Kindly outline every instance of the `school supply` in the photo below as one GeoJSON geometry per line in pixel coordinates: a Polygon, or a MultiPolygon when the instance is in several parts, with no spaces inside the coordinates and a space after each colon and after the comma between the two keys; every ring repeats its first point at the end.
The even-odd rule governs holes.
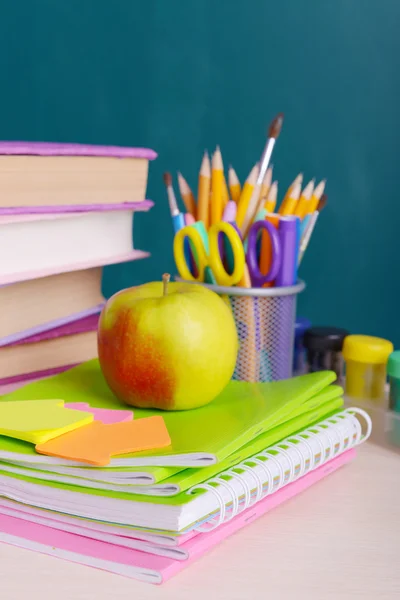
{"type": "Polygon", "coordinates": [[[229,166],[228,175],[228,180],[229,188],[232,200],[236,203],[239,201],[241,192],[241,185],[237,175],[235,171],[232,166],[229,166]]]}
{"type": "Polygon", "coordinates": [[[326,184],[326,180],[322,180],[315,188],[312,195],[310,202],[308,206],[308,213],[311,214],[315,211],[317,210],[320,199],[321,199],[325,189],[326,184]]]}
{"type": "Polygon", "coordinates": [[[107,212],[87,213],[56,215],[52,214],[42,215],[17,215],[0,217],[0,226],[2,234],[0,238],[0,253],[9,258],[0,265],[0,277],[18,276],[34,269],[44,270],[51,269],[61,273],[67,264],[82,261],[91,261],[96,262],[133,251],[132,235],[133,219],[133,211],[109,211],[107,212]]]}
{"type": "Polygon", "coordinates": [[[212,158],[211,171],[211,208],[210,212],[211,220],[211,225],[216,224],[221,220],[224,206],[223,201],[223,180],[224,178],[222,156],[218,145],[212,158]]]}
{"type": "Polygon", "coordinates": [[[268,447],[212,478],[205,478],[201,484],[191,487],[189,492],[170,497],[137,496],[120,492],[78,487],[70,484],[61,484],[55,481],[41,481],[17,474],[4,471],[0,466],[0,495],[8,499],[16,499],[23,504],[96,521],[104,521],[124,526],[169,532],[180,535],[192,531],[209,531],[217,528],[262,499],[264,495],[273,493],[361,443],[370,436],[371,422],[369,417],[362,409],[353,408],[338,413],[268,447]],[[364,434],[361,423],[364,419],[367,425],[364,434]]]}
{"type": "Polygon", "coordinates": [[[243,236],[246,237],[249,228],[254,218],[258,208],[259,195],[260,189],[270,162],[274,146],[282,128],[283,120],[283,114],[281,113],[275,117],[270,126],[268,132],[268,139],[261,157],[257,180],[251,197],[249,202],[247,211],[242,224],[241,229],[243,236]]]}
{"type": "Polygon", "coordinates": [[[278,214],[282,216],[286,216],[293,215],[293,213],[300,197],[301,191],[301,185],[297,183],[288,189],[288,193],[283,200],[278,210],[278,214]]]}
{"type": "Polygon", "coordinates": [[[195,200],[193,193],[188,184],[186,180],[179,171],[178,174],[178,184],[181,196],[187,212],[195,218],[197,213],[195,200]]]}
{"type": "Polygon", "coordinates": [[[394,351],[393,344],[388,340],[372,336],[362,335],[349,335],[344,339],[343,346],[343,355],[346,365],[346,375],[345,388],[347,396],[369,400],[383,399],[385,393],[386,373],[386,367],[390,354],[394,351]]]}
{"type": "MultiPolygon", "coordinates": [[[[191,564],[219,543],[251,522],[298,494],[304,491],[355,458],[355,450],[351,449],[306,475],[261,500],[255,506],[251,506],[227,523],[210,532],[201,533],[189,538],[181,546],[170,546],[170,537],[166,536],[165,540],[169,545],[128,538],[124,530],[121,536],[86,528],[81,520],[67,521],[68,517],[50,514],[50,519],[40,513],[36,516],[7,506],[0,507],[0,541],[80,564],[86,565],[154,584],[161,584],[191,564]]],[[[157,536],[151,535],[151,540],[157,536]]]]}
{"type": "Polygon", "coordinates": [[[210,200],[211,172],[210,160],[207,152],[205,152],[203,158],[199,174],[198,185],[197,212],[197,216],[198,220],[203,222],[206,229],[209,227],[210,215],[210,205],[209,207],[210,200]]]}
{"type": "MultiPolygon", "coordinates": [[[[335,375],[330,372],[322,372],[273,383],[250,384],[243,382],[232,381],[212,403],[196,410],[164,412],[163,417],[172,441],[172,448],[151,452],[138,452],[128,457],[112,459],[111,466],[169,466],[196,467],[207,466],[222,460],[263,432],[288,420],[292,412],[302,407],[307,412],[307,402],[333,382],[335,375]]],[[[126,408],[125,404],[117,400],[109,389],[100,370],[98,360],[93,360],[51,378],[32,383],[5,396],[4,400],[10,401],[40,398],[44,400],[59,397],[66,402],[86,402],[96,408],[126,408]]],[[[0,459],[45,464],[64,464],[64,461],[37,456],[30,447],[23,446],[15,440],[0,438],[0,459]]],[[[134,420],[160,414],[156,410],[135,408],[134,420]]]]}
{"type": "Polygon", "coordinates": [[[317,210],[312,213],[313,214],[305,216],[305,227],[301,228],[301,235],[300,246],[298,256],[298,264],[300,265],[311,238],[314,229],[318,218],[320,213],[325,206],[327,202],[327,198],[326,194],[323,194],[320,200],[319,199],[317,210]]]}
{"type": "Polygon", "coordinates": [[[167,191],[170,213],[171,215],[174,233],[176,233],[185,226],[184,214],[180,212],[177,203],[176,197],[173,189],[172,182],[172,177],[170,173],[166,172],[163,176],[164,183],[166,187],[167,191]]]}
{"type": "Polygon", "coordinates": [[[309,211],[311,199],[313,193],[315,181],[313,178],[306,186],[302,192],[294,210],[293,214],[301,219],[303,219],[309,211]]]}
{"type": "Polygon", "coordinates": [[[91,413],[96,421],[99,421],[104,424],[108,424],[123,423],[132,421],[133,417],[133,412],[129,410],[102,409],[91,407],[86,403],[80,403],[75,402],[71,403],[64,404],[64,407],[72,409],[91,413]]]}
{"type": "Polygon", "coordinates": [[[147,181],[148,163],[156,158],[156,153],[149,149],[108,146],[98,146],[78,144],[62,144],[42,142],[12,142],[6,141],[0,143],[0,207],[28,207],[73,205],[83,207],[90,205],[112,205],[130,202],[139,202],[144,200],[147,181]]]}
{"type": "Polygon", "coordinates": [[[249,203],[256,185],[259,169],[257,163],[252,169],[249,174],[242,189],[240,197],[238,201],[238,205],[236,222],[239,228],[242,228],[245,217],[248,210],[249,203]]]}
{"type": "Polygon", "coordinates": [[[389,409],[396,412],[400,412],[400,351],[395,351],[390,354],[387,365],[387,372],[389,383],[389,409]]]}
{"type": "Polygon", "coordinates": [[[13,378],[21,374],[26,374],[83,362],[97,357],[97,329],[99,313],[98,312],[90,316],[63,324],[52,328],[47,328],[41,332],[35,333],[2,346],[0,350],[0,372],[3,379],[13,378]]]}
{"type": "Polygon", "coordinates": [[[283,259],[282,260],[276,278],[276,286],[279,287],[294,285],[297,281],[297,264],[300,239],[300,223],[298,217],[291,217],[282,217],[279,222],[278,232],[283,259]]]}
{"type": "Polygon", "coordinates": [[[342,352],[344,340],[349,334],[347,330],[334,327],[310,327],[305,331],[303,339],[303,344],[306,351],[306,359],[305,372],[313,372],[326,369],[334,371],[336,374],[338,383],[342,385],[344,374],[344,368],[342,352]]]}
{"type": "Polygon", "coordinates": [[[54,275],[46,278],[29,280],[11,285],[0,286],[0,304],[3,308],[0,312],[0,346],[61,325],[99,312],[104,302],[104,298],[101,292],[101,268],[97,268],[54,275]]]}
{"type": "Polygon", "coordinates": [[[269,213],[271,213],[275,211],[276,206],[277,202],[278,186],[277,181],[273,182],[268,192],[264,205],[264,209],[269,213]]]}

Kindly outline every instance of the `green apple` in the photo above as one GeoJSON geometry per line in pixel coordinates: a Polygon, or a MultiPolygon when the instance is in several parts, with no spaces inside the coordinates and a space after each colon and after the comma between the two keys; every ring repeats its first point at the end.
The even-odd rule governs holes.
{"type": "Polygon", "coordinates": [[[130,405],[168,410],[182,410],[196,408],[211,402],[228,383],[234,371],[238,350],[238,337],[231,310],[217,294],[200,285],[180,282],[169,283],[169,275],[163,275],[163,282],[153,282],[121,291],[108,300],[100,316],[98,335],[98,350],[101,369],[110,388],[118,398],[130,405]]]}

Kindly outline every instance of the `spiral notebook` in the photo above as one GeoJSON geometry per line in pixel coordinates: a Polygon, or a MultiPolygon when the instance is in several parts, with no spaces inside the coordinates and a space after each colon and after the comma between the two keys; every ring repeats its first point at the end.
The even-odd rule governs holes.
{"type": "Polygon", "coordinates": [[[188,492],[169,498],[139,497],[121,493],[102,490],[86,489],[54,482],[41,482],[39,486],[36,480],[0,470],[0,496],[28,505],[82,518],[151,530],[159,530],[181,534],[194,530],[201,531],[204,524],[207,529],[221,525],[264,497],[305,475],[368,438],[371,430],[371,419],[362,409],[354,408],[338,413],[260,452],[212,478],[192,488],[188,492]],[[364,418],[368,429],[363,433],[360,417],[364,418]]]}

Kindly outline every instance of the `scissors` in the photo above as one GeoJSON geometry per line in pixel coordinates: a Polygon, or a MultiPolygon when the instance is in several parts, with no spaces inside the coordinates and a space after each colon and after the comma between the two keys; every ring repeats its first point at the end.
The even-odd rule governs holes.
{"type": "Polygon", "coordinates": [[[173,247],[174,255],[177,268],[181,277],[186,280],[210,283],[228,287],[236,285],[242,279],[245,267],[245,254],[241,238],[236,228],[231,224],[223,221],[213,224],[207,232],[201,220],[192,225],[184,227],[175,234],[173,247]],[[221,250],[220,235],[225,235],[232,250],[233,259],[231,272],[228,272],[223,263],[223,254],[221,250]],[[187,262],[184,250],[185,239],[189,239],[195,256],[198,274],[194,276],[187,262]]]}

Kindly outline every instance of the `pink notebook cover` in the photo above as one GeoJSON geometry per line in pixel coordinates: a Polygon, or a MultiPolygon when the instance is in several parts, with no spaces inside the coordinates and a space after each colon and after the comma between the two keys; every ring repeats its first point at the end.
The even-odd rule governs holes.
{"type": "Polygon", "coordinates": [[[21,273],[16,276],[10,275],[0,276],[0,285],[8,284],[40,278],[65,272],[69,272],[88,269],[90,268],[115,264],[137,260],[149,257],[150,253],[139,250],[134,250],[125,254],[117,255],[106,260],[104,259],[97,261],[85,261],[77,263],[64,265],[60,267],[49,269],[45,269],[21,273]]]}
{"type": "Polygon", "coordinates": [[[78,563],[96,567],[101,569],[144,581],[160,584],[176,574],[223,540],[249,523],[305,490],[354,458],[356,450],[352,449],[333,459],[307,475],[267,497],[256,505],[249,508],[229,522],[208,533],[199,534],[183,545],[188,550],[189,558],[185,561],[179,561],[126,548],[40,525],[9,516],[0,515],[0,541],[78,563]]]}
{"type": "Polygon", "coordinates": [[[81,322],[92,315],[99,315],[104,305],[104,303],[80,312],[72,314],[56,320],[41,324],[35,327],[6,336],[0,339],[0,347],[12,345],[16,344],[18,342],[23,342],[36,335],[42,334],[45,332],[59,328],[62,326],[79,321],[81,322]]]}

